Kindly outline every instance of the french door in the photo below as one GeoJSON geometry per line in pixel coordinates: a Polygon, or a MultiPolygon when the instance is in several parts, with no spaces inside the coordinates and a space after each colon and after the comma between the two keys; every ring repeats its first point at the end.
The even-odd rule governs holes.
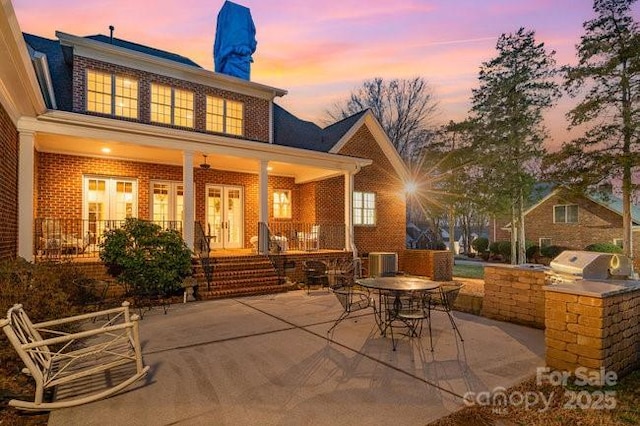
{"type": "Polygon", "coordinates": [[[244,244],[244,207],[243,188],[232,186],[206,185],[206,214],[207,226],[205,232],[210,236],[210,246],[212,249],[229,248],[242,248],[244,244]]]}
{"type": "Polygon", "coordinates": [[[137,181],[133,179],[85,176],[83,180],[83,217],[85,221],[85,235],[89,236],[89,244],[96,244],[106,229],[116,228],[121,226],[125,219],[137,216],[137,181]]]}
{"type": "Polygon", "coordinates": [[[180,229],[184,218],[184,188],[182,182],[158,181],[151,181],[151,215],[153,222],[165,228],[180,229]]]}

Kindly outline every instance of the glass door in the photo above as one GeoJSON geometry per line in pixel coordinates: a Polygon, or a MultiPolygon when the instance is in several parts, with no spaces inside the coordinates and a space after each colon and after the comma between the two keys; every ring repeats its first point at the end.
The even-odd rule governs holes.
{"type": "Polygon", "coordinates": [[[184,198],[183,193],[184,191],[182,183],[177,182],[159,181],[151,181],[151,213],[152,221],[164,228],[169,229],[181,230],[184,217],[184,198]]]}
{"type": "Polygon", "coordinates": [[[137,210],[137,184],[135,180],[128,179],[101,177],[91,177],[85,176],[83,192],[83,217],[85,221],[84,232],[89,244],[96,245],[105,230],[122,226],[125,219],[136,216],[137,210]]]}
{"type": "Polygon", "coordinates": [[[206,205],[207,223],[205,231],[210,238],[210,245],[212,249],[231,248],[242,248],[244,236],[243,201],[243,191],[242,187],[207,185],[206,190],[206,205]]]}

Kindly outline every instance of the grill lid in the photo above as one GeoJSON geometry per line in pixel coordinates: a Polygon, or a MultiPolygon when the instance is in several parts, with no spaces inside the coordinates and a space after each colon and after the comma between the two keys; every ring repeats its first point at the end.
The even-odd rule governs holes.
{"type": "Polygon", "coordinates": [[[550,264],[553,273],[572,276],[576,279],[597,280],[610,279],[614,278],[621,279],[626,279],[630,278],[633,272],[631,262],[629,258],[623,255],[618,254],[567,250],[558,255],[550,264]]]}

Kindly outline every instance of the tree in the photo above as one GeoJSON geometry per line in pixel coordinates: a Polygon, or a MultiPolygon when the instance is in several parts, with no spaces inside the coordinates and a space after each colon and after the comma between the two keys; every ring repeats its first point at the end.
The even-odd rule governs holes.
{"type": "Polygon", "coordinates": [[[552,106],[560,95],[559,87],[552,79],[556,71],[553,51],[547,52],[543,43],[536,43],[534,31],[521,28],[514,34],[502,34],[498,39],[496,47],[498,56],[482,64],[479,74],[480,87],[473,90],[471,115],[476,131],[474,142],[477,160],[475,174],[478,179],[477,192],[485,195],[483,202],[496,213],[507,207],[511,216],[512,263],[521,263],[526,261],[524,226],[524,213],[525,203],[535,183],[537,172],[537,161],[545,151],[543,144],[546,135],[542,114],[545,109],[552,106]]]}
{"type": "Polygon", "coordinates": [[[381,78],[364,81],[361,87],[353,91],[348,100],[337,104],[326,113],[332,121],[341,120],[369,108],[377,119],[402,158],[410,164],[417,160],[432,134],[430,122],[437,108],[437,104],[427,83],[423,78],[417,77],[412,79],[393,79],[387,81],[381,78]]]}
{"type": "Polygon", "coordinates": [[[635,0],[595,0],[593,6],[596,17],[583,24],[585,33],[577,47],[578,65],[565,67],[565,87],[571,96],[583,96],[577,105],[568,114],[571,127],[582,126],[586,128],[584,135],[563,145],[560,151],[549,156],[545,162],[550,178],[584,191],[612,178],[622,180],[623,218],[623,246],[625,255],[632,257],[631,230],[631,198],[633,190],[632,176],[639,163],[640,141],[638,135],[640,120],[640,37],[638,24],[631,15],[631,7],[635,0]]]}

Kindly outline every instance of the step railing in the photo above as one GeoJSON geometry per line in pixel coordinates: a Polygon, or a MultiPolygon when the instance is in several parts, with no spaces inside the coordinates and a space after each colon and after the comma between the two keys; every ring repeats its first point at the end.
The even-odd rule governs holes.
{"type": "Polygon", "coordinates": [[[207,290],[209,290],[213,277],[213,265],[212,260],[210,257],[210,238],[205,234],[203,226],[200,222],[196,221],[194,228],[194,249],[195,253],[198,257],[206,279],[207,285],[207,290]]]}

